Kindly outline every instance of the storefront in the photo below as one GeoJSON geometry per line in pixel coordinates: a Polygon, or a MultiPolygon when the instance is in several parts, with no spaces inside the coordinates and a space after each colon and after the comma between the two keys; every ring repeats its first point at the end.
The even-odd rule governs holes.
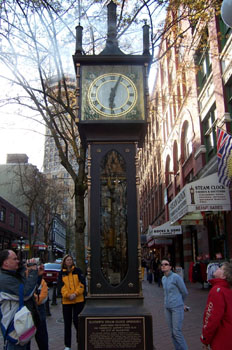
{"type": "Polygon", "coordinates": [[[147,245],[148,249],[156,255],[160,259],[161,259],[165,256],[166,257],[171,256],[175,263],[175,246],[177,238],[178,237],[183,234],[182,233],[182,229],[180,225],[172,226],[170,222],[167,222],[157,227],[150,227],[149,230],[147,237],[147,245]]]}
{"type": "Polygon", "coordinates": [[[228,258],[227,245],[228,234],[231,234],[231,229],[227,223],[227,216],[231,209],[231,205],[229,189],[223,185],[219,183],[217,173],[187,184],[169,204],[169,218],[172,225],[182,225],[183,234],[183,242],[185,262],[195,261],[199,256],[211,260],[216,259],[219,255],[223,259],[228,258]]]}
{"type": "MultiPolygon", "coordinates": [[[[24,259],[26,259],[28,258],[29,248],[29,241],[25,239],[21,242],[23,243],[21,247],[20,246],[19,240],[16,240],[12,242],[11,247],[12,249],[17,250],[22,250],[22,255],[24,259]]],[[[43,242],[39,241],[35,241],[35,242],[33,245],[33,257],[37,257],[44,258],[45,251],[47,250],[47,245],[43,242]]]]}

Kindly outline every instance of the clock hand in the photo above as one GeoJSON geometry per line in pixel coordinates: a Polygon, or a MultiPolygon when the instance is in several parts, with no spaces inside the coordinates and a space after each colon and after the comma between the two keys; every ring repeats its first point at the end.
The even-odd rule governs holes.
{"type": "Polygon", "coordinates": [[[110,109],[113,109],[115,107],[114,100],[116,95],[116,91],[118,86],[121,79],[121,76],[119,76],[115,85],[112,89],[111,87],[111,90],[109,98],[109,105],[110,109]]]}

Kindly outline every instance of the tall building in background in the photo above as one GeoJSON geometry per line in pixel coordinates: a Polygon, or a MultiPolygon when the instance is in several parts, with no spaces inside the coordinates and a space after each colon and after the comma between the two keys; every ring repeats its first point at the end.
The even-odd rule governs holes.
{"type": "MultiPolygon", "coordinates": [[[[70,175],[61,163],[58,150],[54,139],[51,134],[50,128],[46,128],[44,153],[43,170],[46,177],[54,180],[59,186],[63,187],[63,197],[62,204],[58,208],[57,213],[60,217],[62,221],[66,224],[67,231],[66,242],[66,251],[73,250],[74,252],[74,244],[75,218],[75,205],[74,188],[74,184],[73,180],[70,175]]],[[[76,87],[75,76],[67,76],[66,74],[66,78],[68,89],[72,92],[76,87]]],[[[73,168],[78,172],[78,165],[75,157],[69,149],[68,157],[73,168]]],[[[56,76],[49,80],[49,88],[54,88],[54,93],[58,88],[58,79],[56,76]]],[[[65,147],[65,143],[63,141],[63,147],[65,147]]]]}

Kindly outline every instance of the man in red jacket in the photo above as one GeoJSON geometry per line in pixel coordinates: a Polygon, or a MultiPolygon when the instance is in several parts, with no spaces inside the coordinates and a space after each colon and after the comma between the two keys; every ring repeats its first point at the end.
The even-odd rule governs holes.
{"type": "Polygon", "coordinates": [[[232,350],[232,281],[232,263],[226,262],[219,268],[215,271],[214,276],[215,278],[209,281],[212,285],[208,298],[206,307],[204,312],[202,333],[201,337],[201,341],[203,344],[203,349],[209,349],[209,345],[212,350],[232,350]]]}

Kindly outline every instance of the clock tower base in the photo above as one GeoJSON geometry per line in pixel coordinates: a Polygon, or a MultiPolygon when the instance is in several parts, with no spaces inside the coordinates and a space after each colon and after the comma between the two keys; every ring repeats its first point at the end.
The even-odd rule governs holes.
{"type": "Polygon", "coordinates": [[[79,336],[78,349],[85,350],[116,350],[120,349],[127,350],[153,350],[153,341],[152,316],[145,307],[143,302],[143,298],[106,298],[102,299],[90,297],[87,301],[84,309],[79,317],[79,336]]]}

